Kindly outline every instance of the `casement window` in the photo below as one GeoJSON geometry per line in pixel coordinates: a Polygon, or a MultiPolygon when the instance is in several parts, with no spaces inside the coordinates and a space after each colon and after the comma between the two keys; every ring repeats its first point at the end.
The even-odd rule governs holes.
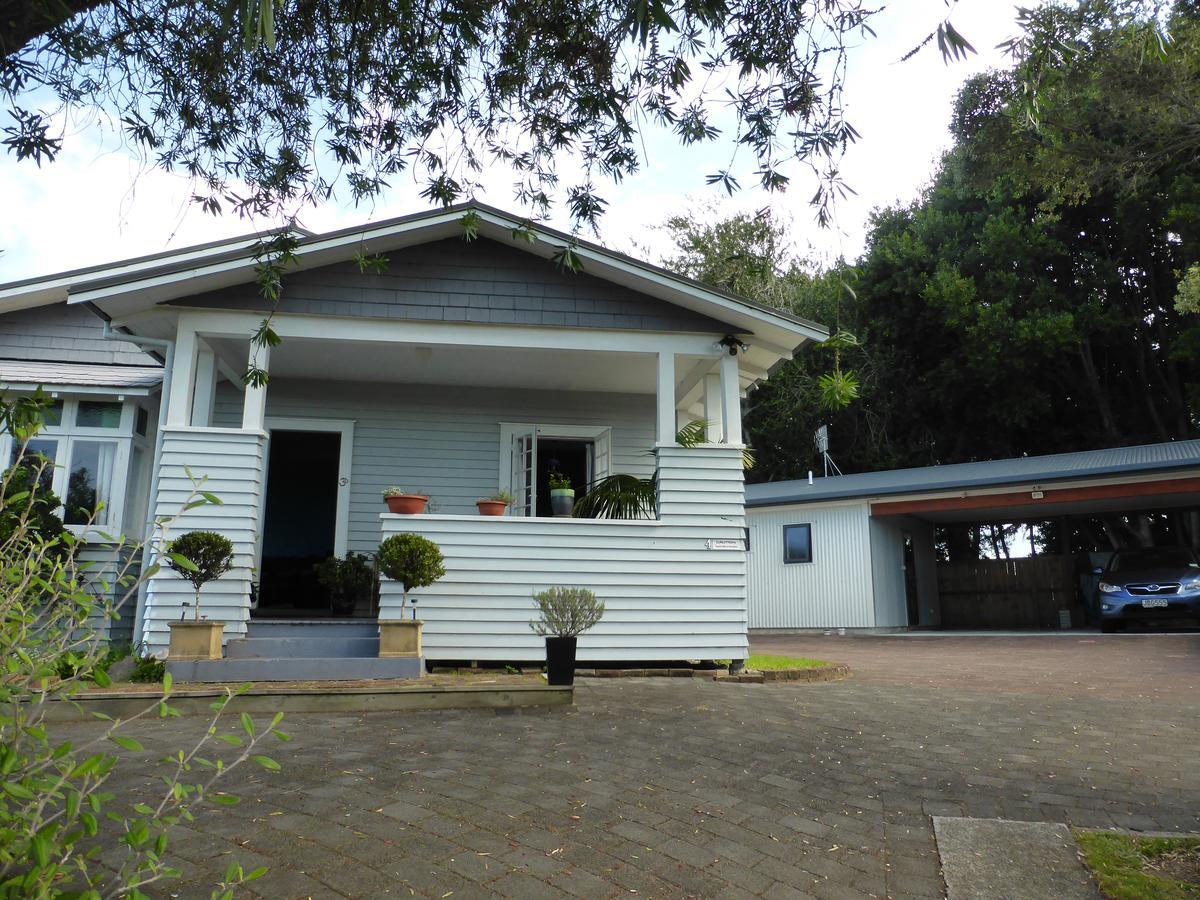
{"type": "MultiPolygon", "coordinates": [[[[135,433],[139,421],[148,421],[148,412],[134,400],[106,399],[90,397],[57,399],[46,412],[44,428],[26,446],[22,459],[25,465],[37,465],[39,456],[49,461],[42,471],[41,483],[63,501],[58,513],[68,527],[77,532],[85,531],[90,520],[94,528],[115,536],[134,515],[144,516],[146,487],[130,481],[131,460],[135,450],[141,463],[135,478],[148,480],[149,476],[145,461],[148,457],[148,439],[135,433]],[[98,505],[103,507],[92,517],[98,505]]],[[[20,449],[11,435],[5,433],[0,438],[0,456],[8,466],[17,460],[20,449]]]]}
{"type": "Polygon", "coordinates": [[[811,524],[797,524],[783,526],[784,550],[784,564],[805,563],[811,563],[813,559],[812,536],[811,524]]]}
{"type": "Polygon", "coordinates": [[[501,423],[499,487],[511,492],[516,498],[511,510],[513,516],[549,516],[549,476],[553,471],[567,476],[576,490],[577,499],[581,498],[591,484],[611,474],[611,428],[607,426],[590,426],[512,423],[501,423]]]}

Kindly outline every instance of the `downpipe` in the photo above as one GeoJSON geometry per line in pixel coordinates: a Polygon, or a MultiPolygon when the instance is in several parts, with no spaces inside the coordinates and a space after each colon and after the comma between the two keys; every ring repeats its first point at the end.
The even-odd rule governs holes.
{"type": "MultiPolygon", "coordinates": [[[[142,558],[139,576],[150,569],[153,559],[153,538],[156,525],[156,511],[161,459],[164,441],[164,429],[167,417],[175,350],[174,340],[145,337],[113,330],[108,318],[93,306],[93,310],[103,317],[102,337],[107,340],[134,344],[142,348],[151,347],[163,351],[164,370],[154,446],[151,464],[151,473],[143,538],[142,558]]],[[[135,607],[133,638],[135,654],[139,645],[143,643],[143,630],[148,582],[142,579],[138,586],[135,607]]]]}

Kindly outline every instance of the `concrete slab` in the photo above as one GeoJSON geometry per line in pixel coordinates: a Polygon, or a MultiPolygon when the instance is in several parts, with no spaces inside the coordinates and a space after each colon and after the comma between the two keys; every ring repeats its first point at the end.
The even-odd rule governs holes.
{"type": "Polygon", "coordinates": [[[1077,846],[1067,826],[1063,824],[933,816],[934,831],[949,900],[1100,900],[1101,895],[1079,857],[1077,846]]]}

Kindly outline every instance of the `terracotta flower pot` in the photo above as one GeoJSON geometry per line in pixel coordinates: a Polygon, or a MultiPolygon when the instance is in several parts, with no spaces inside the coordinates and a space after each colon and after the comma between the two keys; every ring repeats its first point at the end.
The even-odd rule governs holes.
{"type": "Polygon", "coordinates": [[[480,515],[485,516],[501,516],[505,515],[508,505],[504,501],[480,499],[476,502],[480,515]]]}
{"type": "Polygon", "coordinates": [[[390,513],[410,515],[423,513],[429,500],[429,496],[416,494],[401,494],[403,495],[388,496],[384,498],[390,513]]]}

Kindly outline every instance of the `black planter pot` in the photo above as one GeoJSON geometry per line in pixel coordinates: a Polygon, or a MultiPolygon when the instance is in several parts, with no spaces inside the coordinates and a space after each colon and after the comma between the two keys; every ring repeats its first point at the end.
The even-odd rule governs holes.
{"type": "Polygon", "coordinates": [[[546,637],[547,678],[550,685],[569,686],[573,684],[575,670],[577,637],[546,637]]]}

